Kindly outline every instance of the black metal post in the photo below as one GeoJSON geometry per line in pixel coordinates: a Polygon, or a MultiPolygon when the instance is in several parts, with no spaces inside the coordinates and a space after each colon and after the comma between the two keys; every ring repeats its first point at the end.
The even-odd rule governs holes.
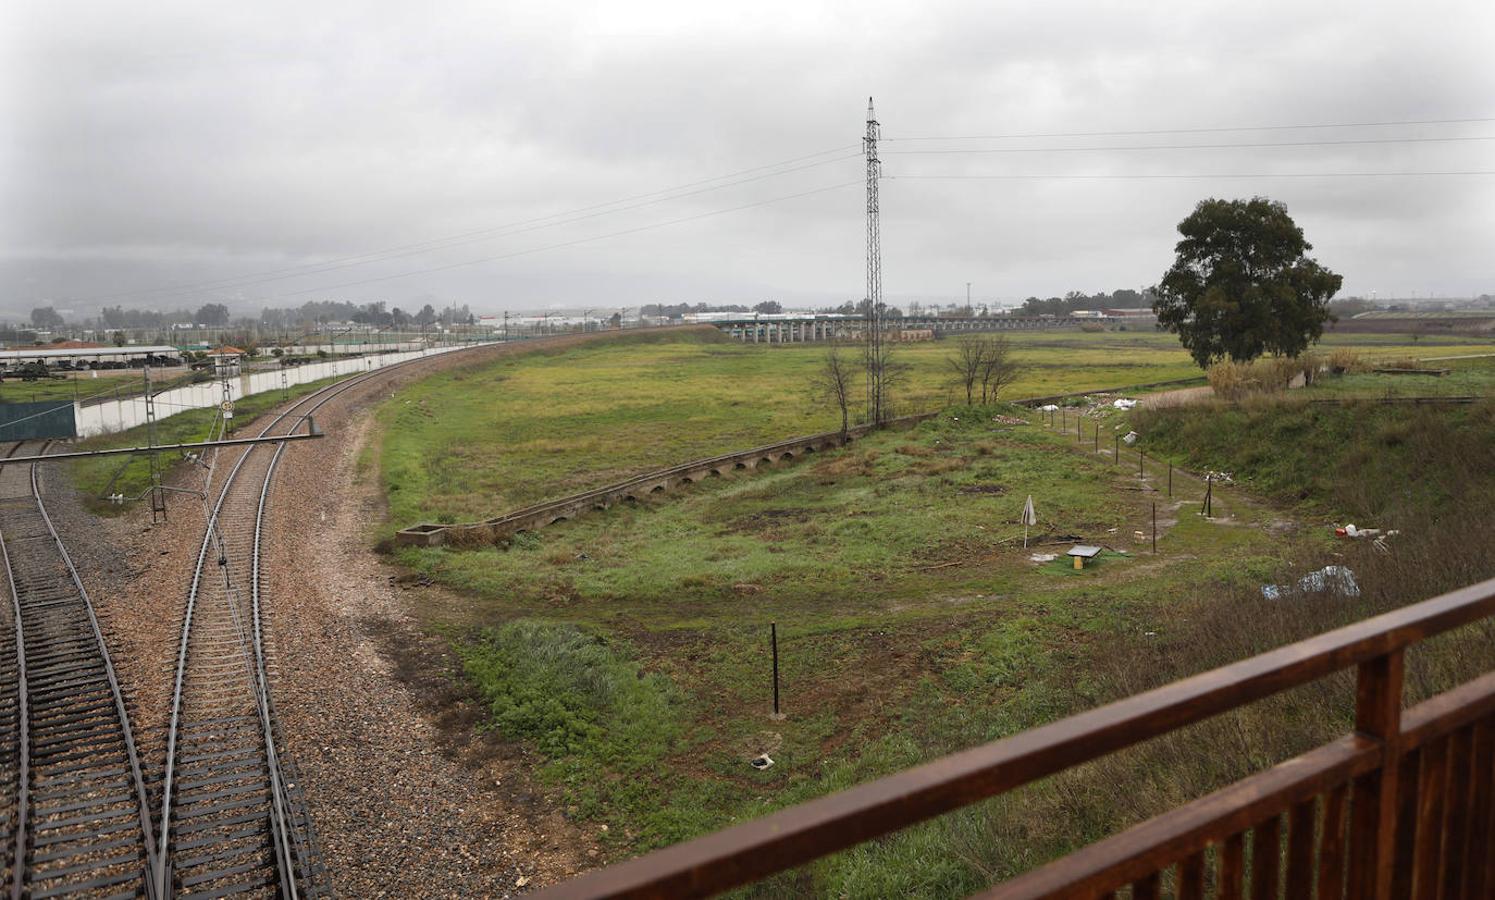
{"type": "Polygon", "coordinates": [[[1145,452],[1140,450],[1139,451],[1139,479],[1144,477],[1145,452]]]}
{"type": "Polygon", "coordinates": [[[1157,528],[1156,501],[1152,501],[1152,551],[1154,555],[1157,553],[1157,528]]]}
{"type": "Polygon", "coordinates": [[[1113,452],[1113,465],[1119,464],[1119,450],[1120,436],[1118,433],[1115,437],[1113,452]]]}
{"type": "Polygon", "coordinates": [[[1168,496],[1172,498],[1173,476],[1173,467],[1171,461],[1168,464],[1168,496]]]}
{"type": "Polygon", "coordinates": [[[773,714],[776,718],[780,713],[779,671],[776,629],[776,623],[771,623],[771,637],[773,668],[773,714]]]}

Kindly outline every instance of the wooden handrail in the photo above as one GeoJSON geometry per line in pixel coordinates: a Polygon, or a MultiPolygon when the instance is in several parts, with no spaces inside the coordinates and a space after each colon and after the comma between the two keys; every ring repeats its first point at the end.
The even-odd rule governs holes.
{"type": "MultiPolygon", "coordinates": [[[[1404,755],[1456,728],[1471,728],[1495,714],[1495,675],[1483,677],[1401,714],[1402,650],[1420,640],[1495,614],[1495,580],[1490,580],[1341,628],[1052,723],[596,871],[541,892],[544,898],[695,897],[723,891],[928,819],[1341,670],[1358,665],[1356,733],[1139,826],[1151,865],[1171,864],[1183,835],[1202,835],[1201,810],[1223,801],[1238,810],[1213,823],[1245,828],[1251,815],[1280,803],[1294,804],[1294,818],[1306,815],[1297,787],[1324,788],[1330,780],[1353,781],[1348,890],[1351,896],[1390,897],[1398,807],[1411,787],[1398,777],[1404,755]]],[[[1085,866],[1087,860],[1108,860],[1105,840],[1051,866],[1085,866]]],[[[1096,883],[1114,877],[1124,884],[1132,869],[1105,868],[1096,883]]],[[[1004,894],[999,887],[994,896],[1059,896],[1051,892],[1004,894]]],[[[1040,869],[1014,884],[1036,884],[1040,869]]],[[[1470,821],[1495,827],[1481,811],[1470,821]]],[[[1259,877],[1281,877],[1272,869],[1259,877]]]]}

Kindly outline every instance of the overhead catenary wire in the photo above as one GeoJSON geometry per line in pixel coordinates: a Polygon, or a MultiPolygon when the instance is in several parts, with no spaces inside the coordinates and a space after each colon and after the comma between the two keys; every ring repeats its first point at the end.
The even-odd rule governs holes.
{"type": "Polygon", "coordinates": [[[554,227],[785,175],[852,158],[860,158],[860,152],[827,159],[817,158],[858,148],[856,143],[657,190],[514,222],[317,262],[225,278],[78,298],[72,298],[72,302],[100,301],[148,295],[163,297],[213,290],[229,290],[358,266],[503,236],[554,227]]]}
{"type": "Polygon", "coordinates": [[[1329,172],[1239,173],[1127,173],[1105,174],[1022,173],[986,174],[920,174],[884,175],[883,179],[912,180],[1075,180],[1231,179],[1314,178],[1436,177],[1481,176],[1495,176],[1495,170],[1451,171],[1329,172]]]}
{"type": "Polygon", "coordinates": [[[1176,128],[1131,130],[1009,133],[978,135],[886,137],[881,139],[885,142],[982,140],[1088,137],[1151,136],[1174,134],[1194,134],[1233,133],[1253,131],[1327,130],[1332,129],[1470,124],[1495,123],[1495,117],[1332,123],[1290,124],[1176,128]]]}
{"type": "Polygon", "coordinates": [[[286,293],[281,296],[296,296],[376,283],[443,271],[584,244],[699,220],[863,184],[861,179],[723,209],[714,210],[679,218],[563,242],[515,251],[354,281],[316,287],[286,293]]]}
{"type": "Polygon", "coordinates": [[[1449,136],[1445,137],[1378,138],[1314,141],[1266,142],[1241,142],[1206,144],[1162,144],[1140,145],[1019,147],[949,148],[890,150],[885,152],[907,155],[956,154],[995,154],[1146,151],[1164,151],[1285,148],[1398,144],[1444,143],[1495,141],[1495,136],[1449,136]]]}

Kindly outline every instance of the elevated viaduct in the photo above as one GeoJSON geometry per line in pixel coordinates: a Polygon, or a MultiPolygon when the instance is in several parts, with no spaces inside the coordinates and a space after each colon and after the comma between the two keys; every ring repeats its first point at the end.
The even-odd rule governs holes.
{"type": "MultiPolygon", "coordinates": [[[[864,322],[863,318],[851,316],[818,315],[799,317],[779,317],[768,319],[748,317],[715,321],[710,323],[740,342],[776,344],[856,339],[861,334],[864,322]]],[[[1069,317],[1043,316],[1000,316],[966,317],[907,316],[887,321],[894,331],[929,332],[935,334],[1078,328],[1080,320],[1069,317]]]]}

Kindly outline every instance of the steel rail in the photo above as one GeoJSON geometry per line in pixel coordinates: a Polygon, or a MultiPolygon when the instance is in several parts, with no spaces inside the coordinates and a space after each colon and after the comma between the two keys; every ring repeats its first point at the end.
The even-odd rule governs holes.
{"type": "MultiPolygon", "coordinates": [[[[205,561],[218,526],[219,516],[242,466],[252,454],[256,445],[249,445],[239,457],[221,485],[204,531],[187,600],[179,647],[168,736],[161,804],[160,848],[156,861],[156,887],[163,897],[171,895],[170,837],[181,728],[181,716],[186,683],[188,653],[205,561]]],[[[373,374],[366,372],[324,387],[292,404],[262,429],[258,436],[263,438],[297,409],[326,394],[328,398],[366,380],[373,374]]],[[[279,834],[287,824],[279,816],[282,811],[277,802],[272,809],[272,828],[277,846],[276,862],[283,885],[294,882],[294,868],[288,868],[279,851],[279,834]]],[[[267,767],[271,758],[267,749],[267,767]]]]}
{"type": "MultiPolygon", "coordinates": [[[[149,877],[153,862],[154,846],[150,813],[139,756],[122,691],[93,604],[43,501],[36,464],[32,463],[28,475],[30,491],[45,532],[57,554],[87,621],[87,630],[106,683],[127,768],[127,778],[136,807],[141,833],[141,848],[144,852],[141,886],[148,897],[155,897],[149,877]]],[[[30,684],[22,602],[4,532],[0,529],[0,558],[12,599],[16,633],[18,745],[17,815],[10,895],[15,900],[28,894],[27,848],[32,842],[30,783],[32,772],[31,757],[30,684]]],[[[88,874],[122,864],[123,858],[93,859],[90,863],[54,867],[50,878],[64,877],[68,874],[88,874]]],[[[98,877],[82,884],[48,885],[48,891],[99,888],[120,883],[116,878],[98,877]]],[[[97,797],[97,789],[82,791],[97,809],[108,805],[110,797],[97,797]]],[[[85,857],[93,849],[85,845],[62,859],[85,857]]],[[[21,447],[20,441],[7,452],[9,458],[21,447]]],[[[96,757],[100,752],[96,743],[91,748],[96,757]]],[[[42,453],[50,442],[43,442],[42,453]]]]}
{"type": "MultiPolygon", "coordinates": [[[[8,893],[12,900],[20,900],[24,890],[25,847],[28,821],[30,755],[29,712],[27,701],[28,687],[23,626],[19,597],[2,531],[0,531],[0,561],[3,565],[12,603],[12,612],[15,631],[15,655],[17,670],[17,687],[16,698],[18,771],[16,788],[17,804],[11,867],[11,887],[8,893]]],[[[22,444],[18,442],[5,453],[7,457],[13,455],[22,444]]]]}
{"type": "MultiPolygon", "coordinates": [[[[190,642],[207,553],[216,534],[221,513],[241,470],[260,443],[247,444],[221,485],[208,518],[188,594],[180,637],[162,785],[159,846],[155,859],[155,887],[163,898],[172,894],[171,830],[178,788],[178,756],[182,741],[182,717],[190,642]]],[[[263,633],[258,582],[260,525],[270,480],[285,444],[279,443],[261,486],[251,558],[254,697],[262,734],[271,802],[271,835],[281,896],[298,897],[290,818],[279,756],[275,748],[273,716],[263,650],[263,633]]],[[[259,438],[265,438],[276,426],[292,417],[292,428],[341,393],[378,376],[432,358],[425,356],[378,369],[363,372],[322,388],[292,403],[260,431],[259,438]]]]}

